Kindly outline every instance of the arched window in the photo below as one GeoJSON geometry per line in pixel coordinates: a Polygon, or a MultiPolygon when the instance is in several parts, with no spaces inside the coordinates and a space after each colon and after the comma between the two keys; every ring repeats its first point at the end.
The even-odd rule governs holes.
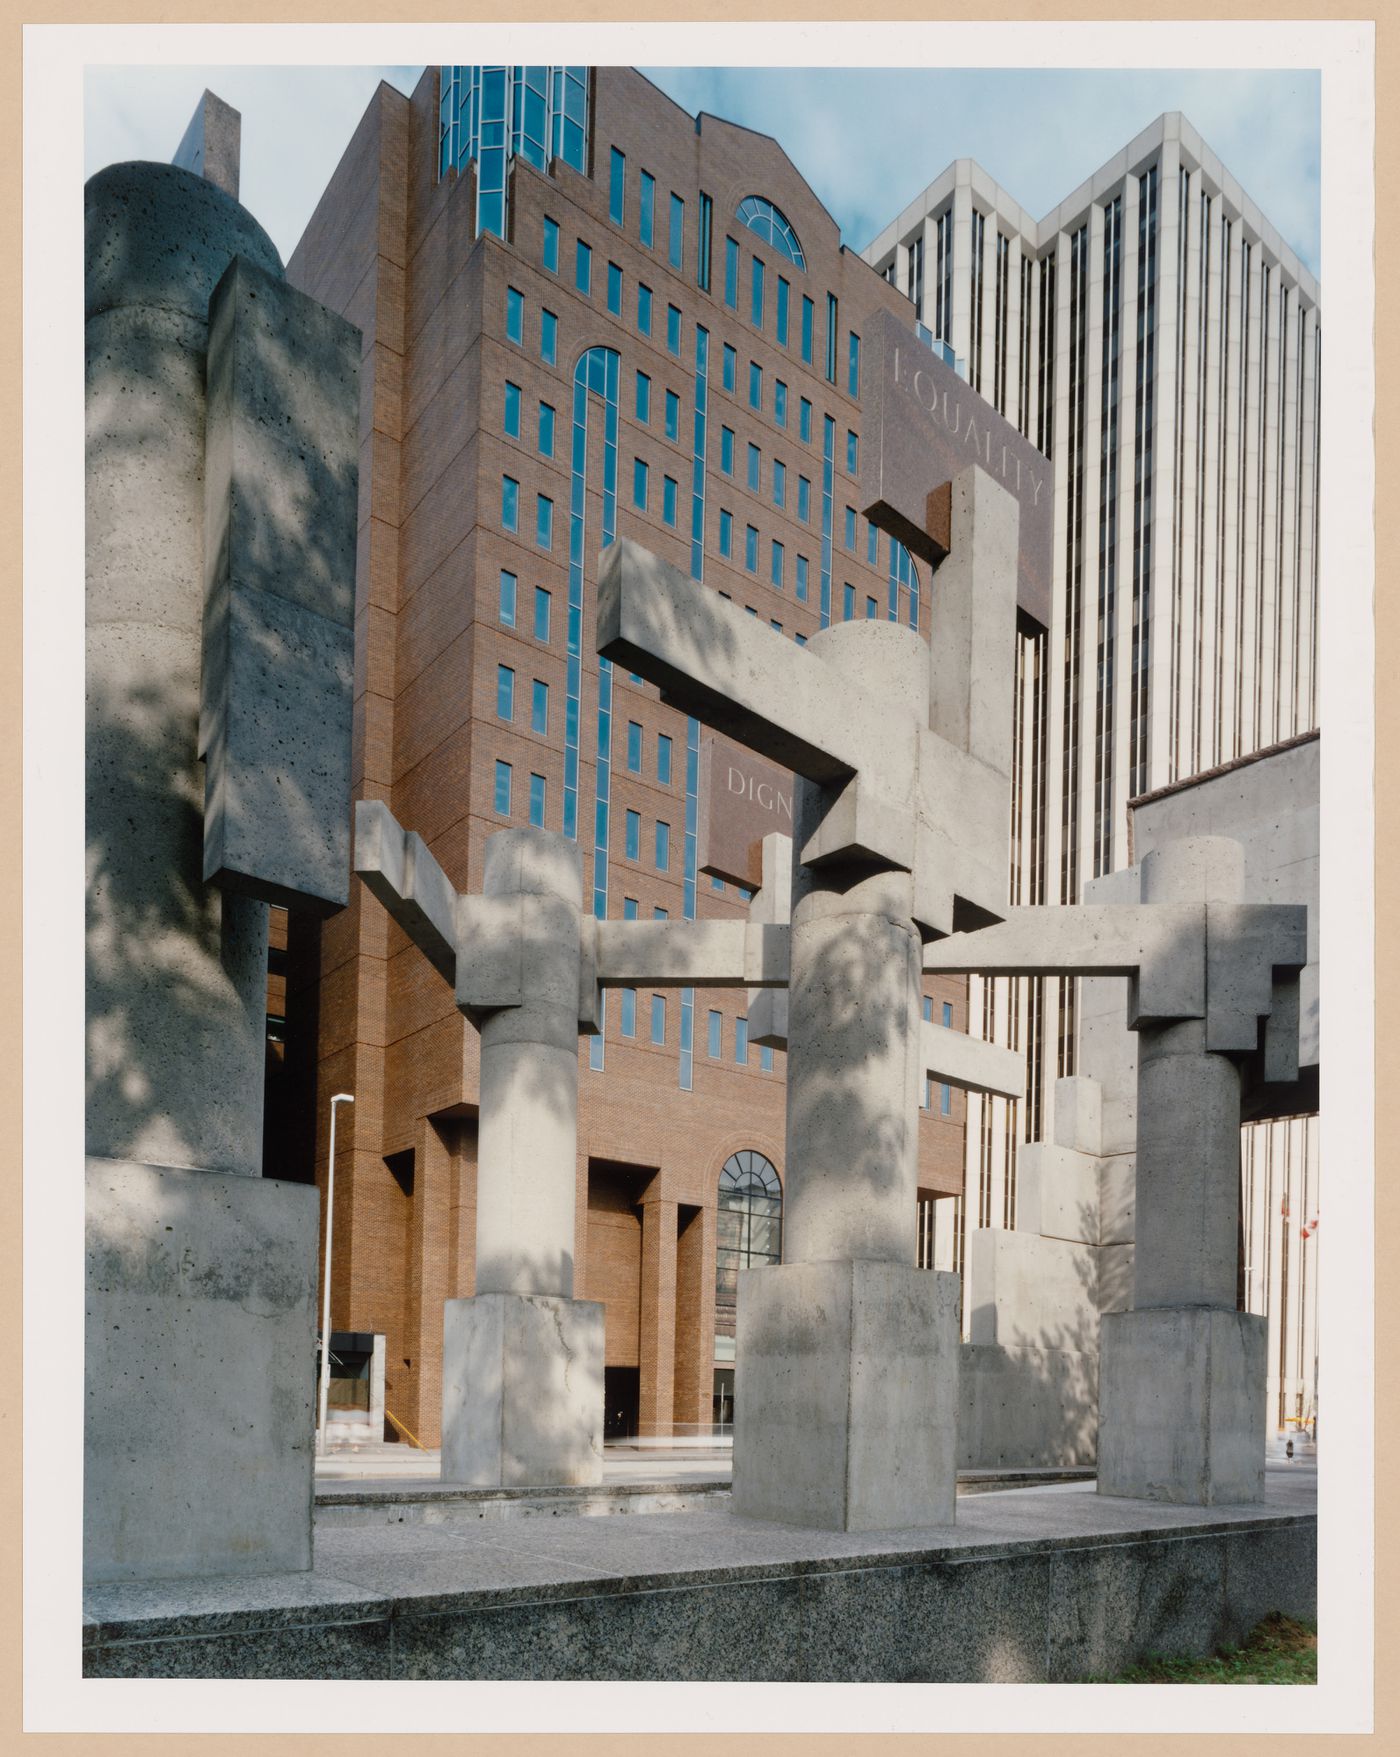
{"type": "Polygon", "coordinates": [[[765,1156],[754,1150],[742,1150],[727,1159],[719,1178],[716,1299],[718,1307],[732,1307],[736,1304],[738,1270],[780,1261],[781,1247],[782,1187],[775,1168],[765,1156]]]}
{"type": "Polygon", "coordinates": [[[739,220],[805,272],[805,257],[795,232],[784,214],[773,204],[763,197],[749,195],[740,204],[736,213],[739,220]]]}

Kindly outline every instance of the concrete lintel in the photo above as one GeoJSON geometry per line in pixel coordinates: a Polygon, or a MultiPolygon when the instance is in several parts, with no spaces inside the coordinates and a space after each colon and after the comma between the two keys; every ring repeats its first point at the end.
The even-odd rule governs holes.
{"type": "Polygon", "coordinates": [[[790,930],[786,924],[739,921],[680,922],[597,922],[597,981],[603,986],[756,988],[784,986],[788,981],[790,930]]]}
{"type": "MultiPolygon", "coordinates": [[[[1272,1012],[1276,973],[1293,979],[1307,961],[1307,906],[1210,903],[1207,907],[1207,1046],[1210,1050],[1252,1052],[1258,1045],[1258,1021],[1272,1012]]],[[[1279,1032],[1274,1032],[1276,1060],[1282,1049],[1279,1032]]]]}
{"type": "Polygon", "coordinates": [[[968,1091],[1019,1099],[1025,1096],[1025,1059],[1021,1052],[981,1040],[933,1021],[924,1020],[922,1024],[925,1070],[933,1079],[968,1091]]]}
{"type": "Polygon", "coordinates": [[[360,800],[355,805],[354,871],[445,979],[455,987],[457,958],[456,892],[418,834],[404,831],[382,800],[360,800]]]}

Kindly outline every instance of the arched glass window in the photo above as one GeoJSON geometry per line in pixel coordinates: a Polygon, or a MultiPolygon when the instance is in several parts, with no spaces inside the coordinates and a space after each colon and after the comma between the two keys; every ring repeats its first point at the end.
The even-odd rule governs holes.
{"type": "Polygon", "coordinates": [[[748,196],[740,204],[736,213],[739,220],[805,272],[805,257],[795,232],[784,214],[773,204],[760,196],[748,196]]]}
{"type": "Polygon", "coordinates": [[[744,1149],[727,1159],[719,1178],[716,1301],[720,1307],[733,1307],[736,1302],[738,1273],[741,1269],[780,1261],[782,1189],[775,1167],[760,1152],[744,1149]]]}

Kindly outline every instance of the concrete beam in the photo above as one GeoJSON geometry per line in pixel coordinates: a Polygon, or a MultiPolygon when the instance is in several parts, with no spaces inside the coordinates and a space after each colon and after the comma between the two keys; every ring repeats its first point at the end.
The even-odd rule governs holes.
{"type": "Polygon", "coordinates": [[[596,924],[597,980],[601,986],[764,988],[786,986],[788,980],[790,931],[786,925],[733,921],[674,922],[600,921],[596,924]]]}
{"type": "Polygon", "coordinates": [[[354,871],[444,979],[455,988],[457,957],[457,893],[417,833],[404,831],[382,800],[356,801],[354,817],[354,871]]]}
{"type": "Polygon", "coordinates": [[[926,1071],[933,1079],[968,1091],[1019,1099],[1026,1095],[1025,1056],[1020,1052],[981,1040],[933,1021],[923,1020],[922,1025],[922,1050],[926,1071]]]}

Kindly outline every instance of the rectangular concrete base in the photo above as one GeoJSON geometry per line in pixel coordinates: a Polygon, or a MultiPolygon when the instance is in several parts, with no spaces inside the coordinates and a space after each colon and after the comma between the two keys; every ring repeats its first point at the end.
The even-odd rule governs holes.
{"type": "Polygon", "coordinates": [[[84,1516],[84,1572],[89,1581],[241,1575],[310,1569],[312,1562],[312,1523],[318,1194],[311,1186],[92,1157],[87,1161],[84,1516]]]}
{"type": "Polygon", "coordinates": [[[738,1287],[734,1428],[733,1501],[735,1514],[834,1531],[856,1531],[950,1524],[954,1521],[959,1360],[959,1278],[884,1261],[784,1264],[741,1272],[738,1287]]]}
{"type": "Polygon", "coordinates": [[[1261,1499],[1264,1475],[1267,1319],[1246,1314],[1203,1308],[1149,1308],[1103,1315],[1101,1335],[1098,1478],[1100,1493],[1201,1506],[1245,1504],[1261,1499]]]}
{"type": "Polygon", "coordinates": [[[1098,1407],[1098,1357],[1096,1352],[1023,1346],[961,1345],[958,1463],[960,1469],[1040,1468],[1090,1466],[1095,1463],[1098,1407]]]}
{"type": "Polygon", "coordinates": [[[596,1483],[601,1481],[603,1446],[604,1309],[601,1303],[544,1295],[486,1294],[445,1303],[444,1324],[441,1480],[479,1487],[596,1483]]]}

